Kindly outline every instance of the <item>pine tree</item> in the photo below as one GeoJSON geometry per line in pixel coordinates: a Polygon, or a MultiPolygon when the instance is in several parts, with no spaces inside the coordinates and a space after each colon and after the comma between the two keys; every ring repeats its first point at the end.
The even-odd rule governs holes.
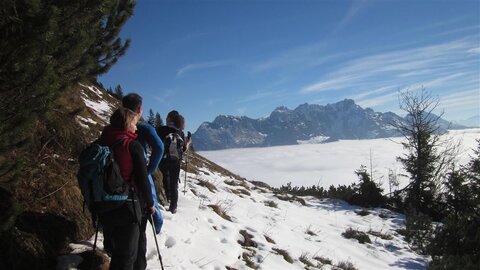
{"type": "Polygon", "coordinates": [[[450,172],[447,179],[443,195],[446,206],[446,216],[442,221],[441,225],[437,226],[428,249],[432,259],[429,269],[480,269],[480,226],[480,212],[478,207],[480,204],[480,140],[477,140],[478,145],[475,154],[469,164],[465,167],[450,172]]]}
{"type": "Polygon", "coordinates": [[[163,121],[159,113],[157,112],[155,115],[155,117],[153,126],[156,128],[160,127],[164,125],[163,121]]]}
{"type": "Polygon", "coordinates": [[[35,124],[44,114],[61,91],[84,79],[90,79],[107,72],[128,49],[131,40],[122,40],[118,35],[122,27],[132,14],[135,2],[130,0],[82,0],[74,1],[54,0],[50,1],[34,0],[19,0],[15,1],[0,1],[0,31],[2,35],[0,42],[0,123],[0,135],[2,139],[0,143],[0,150],[7,150],[25,144],[33,133],[35,124]]]}
{"type": "Polygon", "coordinates": [[[155,123],[154,114],[152,110],[153,109],[149,109],[149,114],[147,120],[148,123],[154,127],[155,127],[155,123]]]}
{"type": "Polygon", "coordinates": [[[439,219],[438,198],[440,185],[445,169],[449,167],[453,159],[449,151],[454,150],[448,147],[448,151],[440,152],[439,147],[443,142],[439,139],[441,131],[438,124],[440,117],[433,114],[432,111],[436,109],[438,105],[438,100],[434,98],[423,88],[419,93],[405,92],[401,93],[401,104],[400,108],[407,113],[405,122],[397,123],[394,124],[405,138],[402,144],[407,153],[403,156],[396,158],[402,163],[404,168],[410,177],[410,183],[402,190],[406,192],[405,204],[406,208],[413,208],[414,212],[425,214],[437,220],[439,219]]]}
{"type": "Polygon", "coordinates": [[[350,203],[351,203],[365,207],[378,207],[382,205],[386,201],[382,194],[382,190],[375,182],[371,180],[371,176],[367,172],[366,166],[362,165],[359,169],[355,171],[355,172],[359,178],[360,182],[358,185],[354,185],[353,189],[353,193],[350,203]]]}
{"type": "Polygon", "coordinates": [[[119,100],[121,100],[122,99],[124,95],[123,90],[121,86],[122,85],[117,85],[115,88],[114,93],[115,97],[119,100]]]}

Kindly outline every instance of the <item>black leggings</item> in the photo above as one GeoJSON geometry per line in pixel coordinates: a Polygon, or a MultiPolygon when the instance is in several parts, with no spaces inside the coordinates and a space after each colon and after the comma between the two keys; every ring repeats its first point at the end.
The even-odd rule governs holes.
{"type": "Polygon", "coordinates": [[[170,209],[176,209],[178,200],[178,186],[180,170],[180,160],[172,160],[164,159],[160,165],[160,169],[163,175],[163,184],[166,195],[168,200],[170,200],[170,209]]]}
{"type": "Polygon", "coordinates": [[[134,216],[131,210],[128,206],[123,206],[100,216],[100,221],[103,227],[104,235],[105,247],[111,255],[110,270],[130,270],[134,269],[134,264],[137,258],[139,242],[140,230],[139,225],[134,216]]]}

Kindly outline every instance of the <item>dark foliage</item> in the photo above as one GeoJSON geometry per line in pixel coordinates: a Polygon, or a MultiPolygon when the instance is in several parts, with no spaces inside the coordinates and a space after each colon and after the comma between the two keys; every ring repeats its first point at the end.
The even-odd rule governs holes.
{"type": "Polygon", "coordinates": [[[475,155],[467,166],[458,170],[450,172],[446,185],[446,189],[443,195],[445,203],[445,212],[446,216],[435,230],[428,249],[428,253],[432,256],[432,261],[430,265],[430,269],[480,269],[480,225],[480,212],[479,208],[480,202],[480,140],[478,140],[478,147],[475,152],[475,155]]]}
{"type": "Polygon", "coordinates": [[[0,42],[0,120],[2,124],[0,128],[2,139],[0,143],[0,152],[9,150],[27,143],[37,120],[50,109],[53,101],[59,93],[80,80],[93,78],[108,71],[126,51],[131,40],[122,41],[118,36],[123,25],[133,13],[134,1],[126,0],[82,0],[74,1],[54,0],[50,1],[32,0],[19,0],[17,1],[2,1],[0,5],[0,31],[2,35],[0,42]]]}
{"type": "Polygon", "coordinates": [[[383,190],[374,182],[371,180],[370,176],[367,172],[365,166],[361,166],[359,170],[355,171],[355,172],[359,178],[360,182],[358,185],[354,185],[353,192],[352,196],[349,203],[357,205],[364,207],[378,207],[384,205],[385,199],[382,193],[383,190]]]}
{"type": "Polygon", "coordinates": [[[375,207],[382,206],[385,202],[385,198],[382,194],[382,191],[375,182],[371,181],[369,175],[366,171],[365,167],[361,165],[361,168],[355,172],[359,178],[360,182],[359,184],[345,185],[339,185],[336,187],[332,185],[327,190],[322,187],[316,186],[306,187],[302,186],[300,187],[296,186],[292,187],[291,182],[288,183],[275,190],[277,192],[290,194],[298,196],[312,196],[318,198],[327,198],[343,200],[351,204],[367,207],[375,207]]]}

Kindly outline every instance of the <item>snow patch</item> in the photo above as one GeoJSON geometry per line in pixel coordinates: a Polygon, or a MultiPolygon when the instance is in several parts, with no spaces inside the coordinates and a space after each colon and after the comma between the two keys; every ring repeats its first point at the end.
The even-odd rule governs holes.
{"type": "Polygon", "coordinates": [[[315,136],[317,137],[313,137],[308,140],[297,140],[297,143],[300,144],[319,144],[324,142],[328,140],[331,137],[325,136],[315,136]]]}
{"type": "Polygon", "coordinates": [[[85,85],[81,83],[78,84],[81,85],[83,87],[88,89],[94,93],[100,98],[102,97],[103,92],[99,89],[96,87],[92,85],[91,86],[85,85]]]}
{"type": "Polygon", "coordinates": [[[84,101],[86,106],[94,111],[96,115],[102,119],[105,123],[109,123],[109,118],[113,112],[114,109],[111,104],[102,99],[98,100],[99,101],[94,101],[88,98],[88,96],[84,93],[82,93],[82,98],[84,101]]]}

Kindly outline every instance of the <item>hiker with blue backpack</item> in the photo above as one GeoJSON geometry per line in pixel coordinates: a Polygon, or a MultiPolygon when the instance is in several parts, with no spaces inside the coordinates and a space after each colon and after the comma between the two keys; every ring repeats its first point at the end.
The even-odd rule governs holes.
{"type": "MultiPolygon", "coordinates": [[[[139,122],[137,126],[136,134],[138,135],[136,140],[143,146],[144,156],[148,163],[147,168],[147,172],[154,204],[156,210],[152,216],[156,235],[160,233],[163,223],[163,219],[157,197],[156,190],[152,176],[152,175],[157,168],[163,155],[164,150],[164,146],[156,131],[149,123],[139,122]],[[151,155],[148,157],[148,149],[151,148],[151,155]]],[[[142,270],[146,269],[146,235],[145,233],[147,224],[148,216],[143,215],[141,221],[140,234],[140,238],[138,250],[139,253],[135,269],[142,270]]],[[[143,110],[142,105],[142,97],[135,93],[130,93],[123,97],[122,102],[123,107],[130,109],[140,115],[142,115],[143,110]]]]}
{"type": "MultiPolygon", "coordinates": [[[[89,203],[92,212],[97,214],[104,233],[106,251],[111,254],[110,270],[123,269],[139,269],[134,267],[140,254],[138,249],[141,232],[139,224],[143,213],[150,215],[156,212],[146,166],[144,149],[140,143],[136,140],[138,136],[135,132],[140,115],[128,108],[119,108],[112,115],[110,119],[110,125],[105,128],[95,145],[108,146],[113,154],[108,156],[115,161],[111,163],[114,168],[107,171],[110,175],[120,174],[116,181],[110,180],[115,176],[103,176],[104,186],[113,186],[102,191],[102,198],[89,203]],[[120,185],[118,179],[122,180],[120,185]]],[[[93,195],[95,189],[82,187],[82,179],[89,179],[82,174],[82,156],[80,156],[80,168],[78,177],[83,193],[85,189],[93,195]]],[[[91,201],[93,197],[86,194],[82,194],[91,201]]],[[[90,182],[89,185],[95,185],[95,182],[90,182]]],[[[85,150],[82,155],[86,155],[85,150]]]]}
{"type": "Polygon", "coordinates": [[[179,176],[180,172],[180,166],[184,153],[188,150],[191,143],[191,138],[189,135],[186,139],[183,131],[185,127],[185,118],[179,114],[178,111],[172,110],[167,116],[166,121],[167,125],[157,128],[157,132],[164,144],[165,151],[162,159],[160,163],[160,169],[163,175],[163,185],[167,199],[170,203],[168,211],[174,214],[177,212],[178,196],[178,184],[180,180],[179,176]]]}

